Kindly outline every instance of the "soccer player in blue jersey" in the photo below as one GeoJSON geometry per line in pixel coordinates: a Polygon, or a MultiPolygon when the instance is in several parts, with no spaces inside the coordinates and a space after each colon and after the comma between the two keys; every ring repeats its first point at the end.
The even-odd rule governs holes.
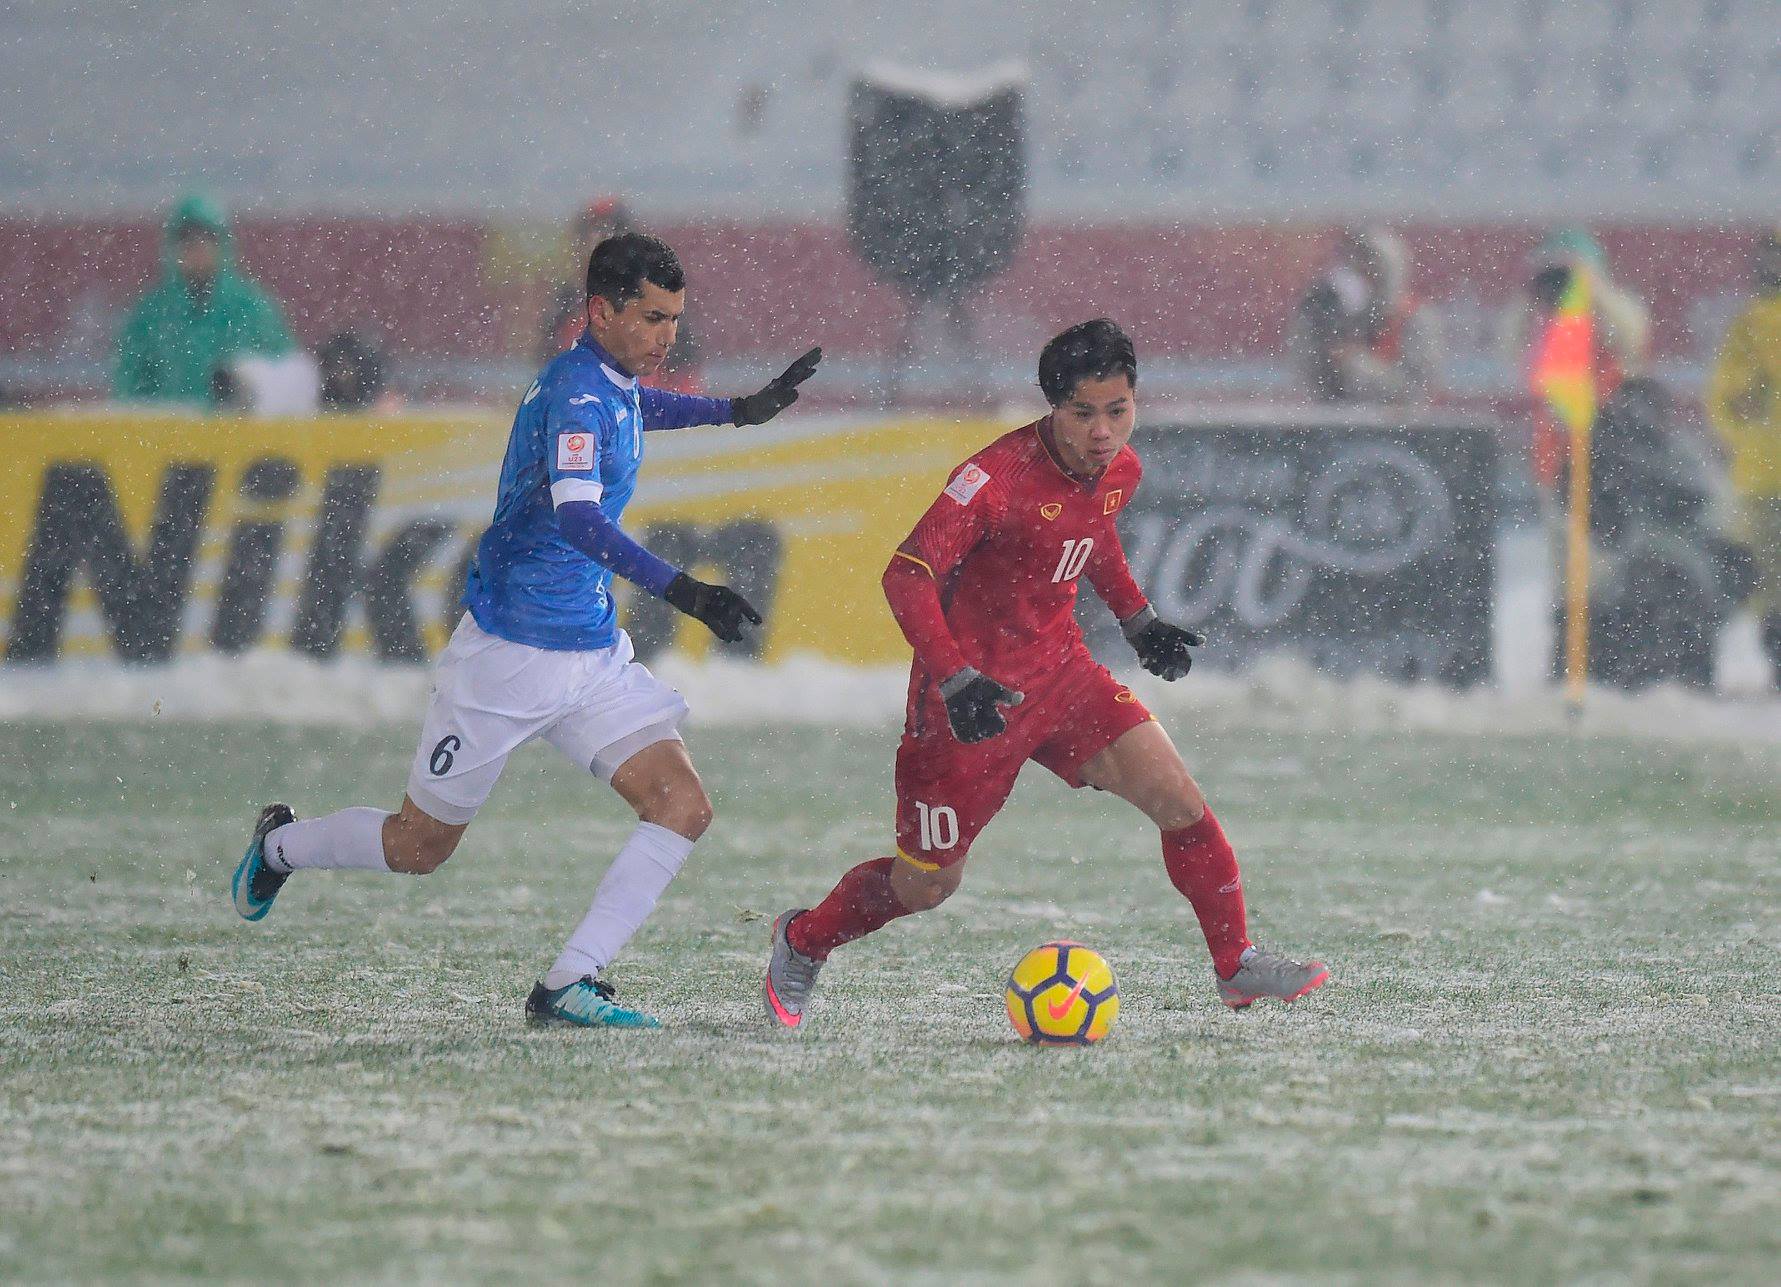
{"type": "Polygon", "coordinates": [[[634,660],[629,638],[616,624],[609,582],[616,572],[733,643],[762,619],[743,596],[725,586],[700,583],[631,540],[618,525],[636,485],[646,431],[702,424],[763,424],[790,405],[821,359],[815,348],[757,393],[728,400],[675,394],[640,385],[668,356],[684,304],[684,272],[672,249],[652,236],[625,234],[603,240],[591,254],[587,277],[587,328],[578,343],[549,363],[523,396],[509,438],[493,521],[480,539],[462,597],[466,612],[435,667],[430,705],[399,812],[360,807],[301,821],[282,803],[264,807],[232,884],[236,909],[249,921],[263,918],[292,872],[306,868],[351,868],[413,874],[434,872],[450,856],[515,749],[538,736],[616,789],[640,820],[597,888],[592,906],[525,1003],[529,1019],[586,1026],[655,1027],[654,1018],[618,1004],[602,972],[644,921],[712,819],[712,808],[677,730],[688,709],[680,696],[634,660]]]}

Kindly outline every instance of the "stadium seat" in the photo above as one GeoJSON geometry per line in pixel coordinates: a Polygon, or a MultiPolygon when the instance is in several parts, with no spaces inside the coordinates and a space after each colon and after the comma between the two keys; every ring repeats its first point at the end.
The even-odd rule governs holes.
{"type": "Polygon", "coordinates": [[[837,0],[821,25],[789,6],[712,3],[690,24],[671,6],[641,7],[602,27],[599,40],[514,44],[502,12],[471,0],[437,0],[428,23],[402,28],[389,11],[321,0],[304,17],[332,34],[325,42],[288,40],[289,12],[272,0],[242,0],[225,8],[134,7],[98,21],[48,5],[0,8],[0,36],[12,53],[7,137],[0,141],[0,197],[19,207],[156,207],[176,184],[197,180],[267,208],[435,208],[477,206],[555,217],[584,198],[594,173],[647,208],[827,209],[842,200],[847,85],[869,58],[959,70],[1017,58],[1032,69],[1029,124],[1037,199],[1071,210],[1098,206],[1106,189],[1107,151],[1084,145],[1082,129],[1112,123],[1130,132],[1143,159],[1121,200],[1169,208],[1185,183],[1228,182],[1228,205],[1262,211],[1346,190],[1358,171],[1418,178],[1420,207],[1471,200],[1441,185],[1439,158],[1464,154],[1467,172],[1525,185],[1496,197],[1531,211],[1608,201],[1601,212],[1634,217],[1660,197],[1639,182],[1666,173],[1686,131],[1689,174],[1718,175],[1725,212],[1767,217],[1774,205],[1764,137],[1781,131],[1781,45],[1773,0],[1502,0],[1186,0],[1096,8],[1096,39],[1086,41],[1072,0],[908,0],[895,7],[837,0]],[[668,110],[599,91],[630,68],[670,59],[701,69],[668,110]],[[1580,167],[1540,163],[1562,139],[1581,139],[1594,172],[1626,176],[1612,197],[1585,183],[1580,167]],[[50,68],[85,67],[78,95],[51,81],[50,68]],[[426,111],[414,111],[412,85],[427,85],[426,111]]]}

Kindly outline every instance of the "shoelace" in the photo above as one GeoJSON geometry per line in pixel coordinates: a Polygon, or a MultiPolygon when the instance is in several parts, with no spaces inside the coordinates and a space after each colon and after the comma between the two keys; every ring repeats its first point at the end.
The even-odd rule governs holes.
{"type": "Polygon", "coordinates": [[[582,978],[581,982],[592,988],[598,996],[610,1003],[616,1003],[616,995],[612,985],[600,978],[589,975],[582,978]]]}
{"type": "Polygon", "coordinates": [[[812,986],[821,963],[812,959],[804,957],[793,949],[787,952],[785,973],[786,981],[796,989],[807,989],[812,986]]]}
{"type": "Polygon", "coordinates": [[[1284,983],[1292,972],[1305,970],[1303,963],[1276,954],[1263,952],[1251,958],[1246,964],[1246,968],[1253,970],[1258,976],[1268,977],[1278,983],[1284,983]]]}

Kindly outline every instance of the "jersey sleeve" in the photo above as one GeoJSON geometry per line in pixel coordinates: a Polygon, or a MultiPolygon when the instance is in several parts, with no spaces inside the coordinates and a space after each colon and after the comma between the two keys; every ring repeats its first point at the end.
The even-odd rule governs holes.
{"type": "Polygon", "coordinates": [[[938,583],[925,569],[909,556],[899,551],[890,561],[882,577],[881,586],[893,616],[912,649],[920,666],[929,674],[944,681],[968,665],[946,621],[938,583]]]}
{"type": "Polygon", "coordinates": [[[1133,578],[1117,529],[1110,524],[1106,539],[1096,546],[1086,571],[1091,586],[1115,617],[1124,621],[1147,608],[1149,602],[1133,578]]]}
{"type": "Polygon", "coordinates": [[[644,431],[677,429],[697,425],[725,425],[731,423],[733,413],[730,399],[709,397],[673,392],[644,385],[639,392],[644,431]]]}
{"type": "Polygon", "coordinates": [[[661,596],[678,574],[678,569],[631,539],[596,502],[572,500],[563,503],[555,510],[558,527],[566,540],[587,557],[636,584],[652,595],[661,596]]]}
{"type": "Polygon", "coordinates": [[[957,470],[943,491],[894,554],[881,583],[892,613],[924,670],[943,680],[968,665],[946,621],[939,585],[990,532],[997,517],[999,497],[990,475],[972,461],[957,470]]]}
{"type": "Polygon", "coordinates": [[[1000,493],[992,476],[975,462],[967,462],[956,471],[946,486],[898,548],[897,555],[926,569],[937,582],[945,577],[990,533],[999,512],[1000,493]]]}
{"type": "MultiPolygon", "coordinates": [[[[1114,517],[1106,522],[1105,537],[1095,548],[1086,571],[1091,586],[1115,617],[1122,622],[1149,606],[1148,600],[1134,581],[1114,517]]],[[[1122,484],[1124,494],[1120,504],[1121,509],[1130,503],[1141,477],[1141,471],[1135,464],[1122,484]]]]}
{"type": "Polygon", "coordinates": [[[572,386],[553,390],[545,419],[545,461],[553,507],[572,501],[599,502],[604,494],[599,472],[601,448],[616,428],[609,409],[592,393],[578,393],[572,386]]]}
{"type": "Polygon", "coordinates": [[[616,429],[609,409],[598,396],[569,389],[557,390],[547,408],[545,460],[558,529],[569,543],[587,557],[659,597],[678,570],[630,538],[599,505],[603,492],[599,471],[601,446],[616,429]]]}

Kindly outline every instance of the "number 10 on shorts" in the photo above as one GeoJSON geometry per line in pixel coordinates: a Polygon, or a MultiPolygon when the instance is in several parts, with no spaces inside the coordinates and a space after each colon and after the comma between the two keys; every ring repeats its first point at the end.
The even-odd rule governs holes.
{"type": "Polygon", "coordinates": [[[918,814],[921,846],[924,851],[947,850],[957,845],[959,836],[956,812],[951,806],[932,806],[916,801],[916,807],[918,814]]]}

